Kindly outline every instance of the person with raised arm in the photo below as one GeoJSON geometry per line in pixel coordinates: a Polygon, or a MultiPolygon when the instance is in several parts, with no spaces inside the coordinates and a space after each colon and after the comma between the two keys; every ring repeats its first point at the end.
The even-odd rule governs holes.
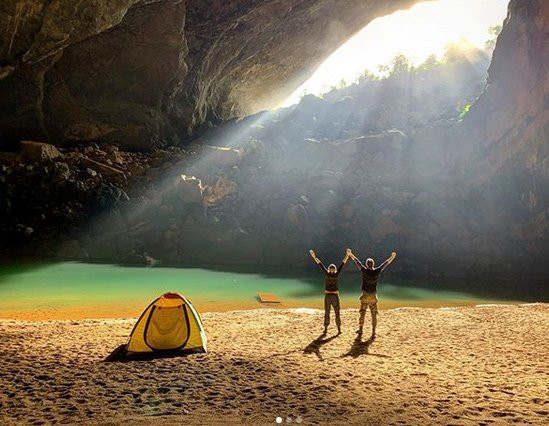
{"type": "Polygon", "coordinates": [[[338,279],[339,275],[350,256],[351,252],[348,248],[339,268],[334,264],[330,264],[327,268],[325,266],[312,249],[309,252],[312,258],[318,265],[325,274],[325,290],[324,309],[325,313],[324,318],[324,330],[323,335],[327,335],[327,331],[330,321],[330,311],[332,306],[334,308],[335,318],[339,336],[341,333],[340,303],[339,294],[339,288],[338,279]]]}
{"type": "Polygon", "coordinates": [[[350,249],[346,249],[351,253],[349,255],[355,263],[357,267],[361,272],[362,276],[362,294],[360,298],[360,308],[359,327],[356,334],[362,335],[366,310],[369,308],[371,313],[372,325],[372,333],[371,338],[374,339],[376,335],[377,317],[378,310],[377,305],[377,286],[379,277],[384,271],[393,261],[396,257],[396,252],[392,252],[389,258],[385,260],[382,264],[376,267],[373,259],[371,258],[366,259],[365,265],[361,263],[359,259],[354,255],[350,249]]]}

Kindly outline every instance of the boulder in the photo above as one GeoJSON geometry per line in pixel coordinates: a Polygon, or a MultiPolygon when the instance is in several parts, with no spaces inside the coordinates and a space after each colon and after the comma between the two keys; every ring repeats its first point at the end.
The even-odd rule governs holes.
{"type": "Polygon", "coordinates": [[[240,161],[242,156],[240,151],[236,149],[226,147],[212,146],[206,145],[204,148],[204,160],[207,164],[215,166],[221,168],[226,168],[231,167],[237,165],[240,161]]]}
{"type": "Polygon", "coordinates": [[[97,176],[97,172],[95,170],[88,168],[86,168],[84,172],[85,173],[87,177],[95,178],[97,176]]]}
{"type": "Polygon", "coordinates": [[[107,152],[106,158],[112,162],[113,163],[119,164],[123,164],[124,163],[124,159],[117,147],[114,146],[110,146],[107,152]]]}
{"type": "Polygon", "coordinates": [[[70,178],[71,174],[71,172],[68,164],[63,162],[54,162],[52,166],[52,171],[56,179],[61,180],[66,180],[70,178]]]}
{"type": "MultiPolygon", "coordinates": [[[[111,183],[107,183],[100,186],[95,194],[95,206],[100,210],[104,209],[105,210],[117,208],[122,204],[130,200],[125,191],[111,183]]],[[[119,215],[115,215],[118,222],[114,228],[117,229],[124,229],[124,222],[119,215]]]]}
{"type": "Polygon", "coordinates": [[[90,159],[84,156],[81,161],[84,166],[93,170],[106,176],[125,178],[124,172],[116,168],[110,166],[106,164],[90,159]]]}
{"type": "Polygon", "coordinates": [[[182,174],[178,180],[178,193],[183,201],[186,203],[201,203],[203,195],[204,188],[200,179],[194,176],[189,176],[182,174]]]}
{"type": "Polygon", "coordinates": [[[25,158],[30,161],[35,161],[52,160],[62,155],[53,145],[46,143],[31,141],[21,141],[22,153],[25,158]]]}
{"type": "Polygon", "coordinates": [[[238,191],[238,187],[236,183],[228,179],[224,176],[220,176],[216,182],[213,186],[207,186],[203,193],[203,204],[206,206],[215,206],[220,204],[226,200],[230,196],[234,194],[238,191]]]}

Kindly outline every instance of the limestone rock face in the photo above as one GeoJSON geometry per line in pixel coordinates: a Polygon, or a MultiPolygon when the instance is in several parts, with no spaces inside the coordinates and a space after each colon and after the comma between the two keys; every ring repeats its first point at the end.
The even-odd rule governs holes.
{"type": "MultiPolygon", "coordinates": [[[[469,198],[477,207],[479,220],[486,226],[507,237],[510,245],[528,250],[533,259],[549,250],[549,152],[549,43],[549,2],[542,0],[512,0],[509,4],[508,14],[497,42],[489,70],[488,84],[484,93],[474,105],[450,151],[470,186],[469,198]]],[[[547,262],[537,262],[533,267],[548,273],[547,262]]]]}
{"type": "Polygon", "coordinates": [[[42,139],[48,136],[43,114],[44,90],[44,75],[62,55],[65,48],[73,44],[107,30],[120,22],[127,11],[138,0],[100,0],[92,3],[57,0],[46,2],[38,0],[6,0],[0,6],[0,27],[2,31],[0,38],[0,91],[3,95],[0,99],[0,146],[8,146],[15,141],[27,138],[42,139]]]}
{"type": "Polygon", "coordinates": [[[44,100],[42,105],[45,125],[49,136],[54,140],[77,142],[95,140],[118,143],[130,149],[158,146],[163,141],[170,142],[173,135],[165,113],[166,105],[179,89],[187,69],[184,60],[187,49],[183,29],[185,14],[185,4],[178,1],[164,1],[131,8],[117,26],[66,48],[62,56],[46,74],[44,80],[44,100]]]}
{"type": "Polygon", "coordinates": [[[200,0],[99,0],[92,3],[67,0],[4,0],[0,10],[0,149],[13,148],[22,139],[48,140],[56,144],[97,141],[113,143],[134,150],[146,150],[162,144],[169,144],[206,122],[230,118],[274,106],[288,96],[326,56],[372,19],[412,5],[420,0],[348,0],[343,7],[338,0],[307,2],[300,0],[200,0]]]}
{"type": "Polygon", "coordinates": [[[181,112],[192,111],[193,121],[188,125],[193,126],[207,119],[225,118],[237,115],[244,115],[271,107],[282,101],[331,53],[351,35],[359,30],[375,17],[389,14],[398,9],[412,6],[418,0],[377,1],[367,0],[348,0],[343,4],[336,0],[324,0],[309,2],[298,0],[271,0],[265,1],[227,0],[189,1],[186,28],[189,45],[187,87],[191,88],[176,106],[175,114],[184,117],[181,112]]]}
{"type": "Polygon", "coordinates": [[[542,0],[512,0],[509,5],[509,11],[495,49],[489,71],[488,83],[485,92],[473,106],[465,124],[468,130],[463,141],[471,150],[475,151],[484,163],[483,172],[478,178],[479,182],[484,181],[507,163],[520,161],[531,170],[537,169],[541,172],[540,161],[547,156],[547,124],[549,120],[548,98],[549,94],[549,77],[547,71],[549,64],[549,3],[542,0]]]}

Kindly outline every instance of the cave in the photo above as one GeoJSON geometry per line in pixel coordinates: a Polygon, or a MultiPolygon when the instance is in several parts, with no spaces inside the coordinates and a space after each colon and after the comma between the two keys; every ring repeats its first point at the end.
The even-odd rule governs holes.
{"type": "Polygon", "coordinates": [[[291,108],[268,111],[296,90],[329,54],[376,17],[413,6],[414,2],[353,2],[343,9],[333,1],[187,2],[165,0],[71,8],[62,1],[36,5],[14,1],[4,4],[1,19],[7,29],[2,42],[0,145],[3,149],[4,257],[18,253],[117,261],[147,254],[175,263],[195,262],[233,264],[307,265],[301,254],[308,246],[322,246],[330,254],[347,240],[364,249],[373,245],[382,253],[397,244],[406,256],[397,268],[403,276],[468,279],[479,274],[486,278],[537,282],[546,280],[547,226],[547,128],[545,46],[547,7],[541,2],[512,1],[492,58],[474,61],[456,59],[450,74],[463,76],[457,84],[442,72],[419,72],[411,82],[397,75],[391,82],[373,81],[321,96],[308,95],[291,108]],[[19,155],[21,141],[35,141],[57,147],[55,154],[19,155]],[[36,160],[49,162],[44,173],[26,165],[36,160]],[[37,186],[47,187],[37,202],[32,192],[37,186]],[[467,114],[461,118],[454,110],[467,104],[467,114]],[[364,223],[364,229],[355,236],[353,222],[364,223]],[[66,20],[67,14],[83,18],[66,20]],[[129,231],[146,222],[140,231],[129,231]]]}
{"type": "Polygon", "coordinates": [[[3,0],[0,6],[0,307],[1,373],[0,417],[10,424],[80,423],[87,424],[281,424],[435,424],[542,423],[547,414],[546,373],[549,287],[549,1],[538,0],[448,0],[3,0]],[[464,36],[466,26],[475,27],[474,3],[482,10],[482,38],[473,42],[464,36]],[[401,52],[404,40],[418,48],[417,53],[401,52]]]}

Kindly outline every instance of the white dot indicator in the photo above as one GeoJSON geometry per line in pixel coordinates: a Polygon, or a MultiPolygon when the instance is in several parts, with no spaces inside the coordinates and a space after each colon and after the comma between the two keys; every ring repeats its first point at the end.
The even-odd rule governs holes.
{"type": "Polygon", "coordinates": [[[275,423],[281,424],[283,420],[282,417],[278,416],[279,417],[276,417],[275,421],[277,422],[275,423]]]}

